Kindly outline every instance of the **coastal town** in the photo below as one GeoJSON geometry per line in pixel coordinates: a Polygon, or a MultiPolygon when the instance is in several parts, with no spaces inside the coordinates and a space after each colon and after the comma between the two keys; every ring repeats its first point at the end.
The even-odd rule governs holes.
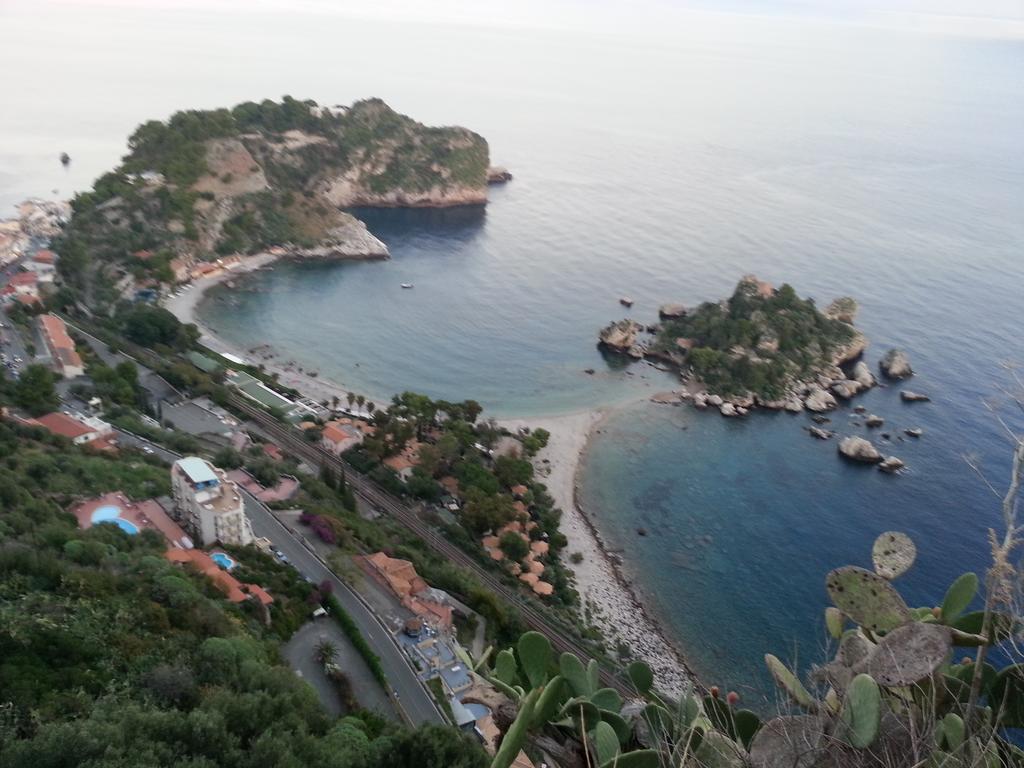
{"type": "MultiPolygon", "coordinates": [[[[485,137],[458,124],[425,125],[374,97],[334,106],[287,97],[182,110],[138,124],[120,160],[68,202],[26,199],[0,228],[0,763],[11,768],[50,765],[318,766],[324,768],[718,768],[1016,765],[1024,759],[1015,732],[1024,727],[1024,678],[1012,655],[1020,637],[1011,554],[1020,546],[1016,496],[1024,479],[1024,442],[1014,434],[1013,479],[1002,503],[1004,534],[988,526],[986,573],[962,550],[930,563],[871,491],[904,513],[935,477],[947,388],[928,376],[936,357],[903,334],[889,335],[883,353],[872,352],[854,298],[819,305],[814,296],[848,288],[745,253],[746,231],[714,248],[744,252],[703,284],[617,256],[595,299],[627,315],[597,331],[593,312],[576,316],[563,344],[541,345],[561,332],[542,284],[583,292],[552,257],[570,241],[537,237],[503,283],[493,277],[507,253],[480,246],[509,224],[482,206],[544,190],[534,155],[516,157],[516,175],[495,164],[485,137]],[[262,319],[233,335],[222,309],[244,328],[247,301],[299,273],[320,283],[387,272],[394,305],[361,288],[378,306],[342,314],[332,285],[318,311],[305,283],[285,302],[275,292],[262,319]],[[436,260],[414,273],[408,242],[422,235],[451,263],[476,247],[492,303],[514,286],[529,295],[503,314],[486,306],[450,329],[432,321],[481,301],[485,282],[459,290],[436,260]],[[430,347],[423,375],[407,346],[358,354],[334,342],[373,336],[351,318],[405,323],[403,341],[430,347]],[[534,343],[545,365],[494,365],[491,389],[465,371],[534,343]],[[330,318],[319,339],[282,330],[281,305],[301,323],[330,318]],[[387,351],[397,358],[398,381],[365,374],[387,351]],[[569,407],[540,399],[552,381],[568,382],[569,407]],[[733,281],[724,299],[698,301],[690,291],[733,281]],[[516,379],[531,407],[512,407],[506,380],[516,379]],[[500,335],[531,315],[531,339],[500,335]],[[792,583],[812,560],[815,581],[792,583]],[[921,577],[896,583],[916,563],[921,577]]],[[[772,185],[714,146],[715,164],[764,192],[772,185]]],[[[964,498],[958,524],[990,522],[964,498]]],[[[637,248],[602,231],[589,247],[637,248]]],[[[899,525],[919,538],[923,520],[907,515],[899,525]]],[[[78,147],[53,156],[66,174],[78,147]]],[[[980,460],[963,458],[984,479],[980,460]]]]}

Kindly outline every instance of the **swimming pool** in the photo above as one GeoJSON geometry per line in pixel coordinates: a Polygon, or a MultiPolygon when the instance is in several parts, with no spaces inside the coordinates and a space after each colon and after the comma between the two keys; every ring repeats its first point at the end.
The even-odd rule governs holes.
{"type": "Polygon", "coordinates": [[[210,556],[213,561],[222,569],[230,571],[237,563],[226,553],[219,551],[214,551],[210,556]]]}
{"type": "Polygon", "coordinates": [[[138,526],[120,516],[122,511],[120,507],[113,505],[106,505],[95,510],[91,516],[91,520],[92,524],[111,523],[115,524],[128,534],[133,535],[137,534],[139,530],[138,526]]]}

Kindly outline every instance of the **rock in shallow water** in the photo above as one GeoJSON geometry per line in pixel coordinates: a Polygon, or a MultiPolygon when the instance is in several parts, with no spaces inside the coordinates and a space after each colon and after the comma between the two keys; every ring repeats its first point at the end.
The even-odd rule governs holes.
{"type": "Polygon", "coordinates": [[[882,461],[882,456],[875,446],[869,441],[863,438],[854,436],[850,436],[841,440],[838,445],[838,450],[841,455],[850,460],[861,463],[877,464],[882,461]]]}
{"type": "Polygon", "coordinates": [[[904,351],[899,349],[890,349],[883,357],[879,363],[879,366],[883,374],[890,378],[897,379],[905,378],[913,375],[913,371],[908,357],[904,351]]]}
{"type": "Polygon", "coordinates": [[[930,402],[930,397],[924,394],[908,390],[901,390],[901,399],[906,402],[930,402]]]}

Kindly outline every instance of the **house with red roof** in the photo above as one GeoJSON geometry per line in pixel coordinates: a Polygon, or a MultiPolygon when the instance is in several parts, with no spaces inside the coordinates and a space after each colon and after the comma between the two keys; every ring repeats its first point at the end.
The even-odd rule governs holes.
{"type": "Polygon", "coordinates": [[[72,378],[83,375],[85,371],[84,364],[75,347],[75,343],[68,334],[64,321],[52,314],[45,314],[38,317],[36,321],[41,335],[44,341],[52,361],[52,367],[65,378],[72,378]]]}

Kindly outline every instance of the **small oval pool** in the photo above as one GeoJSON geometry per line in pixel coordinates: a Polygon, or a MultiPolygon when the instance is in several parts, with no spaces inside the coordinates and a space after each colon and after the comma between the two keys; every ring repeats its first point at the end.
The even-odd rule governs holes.
{"type": "Polygon", "coordinates": [[[222,569],[230,571],[237,563],[226,553],[219,551],[214,551],[210,556],[213,561],[222,569]]]}

